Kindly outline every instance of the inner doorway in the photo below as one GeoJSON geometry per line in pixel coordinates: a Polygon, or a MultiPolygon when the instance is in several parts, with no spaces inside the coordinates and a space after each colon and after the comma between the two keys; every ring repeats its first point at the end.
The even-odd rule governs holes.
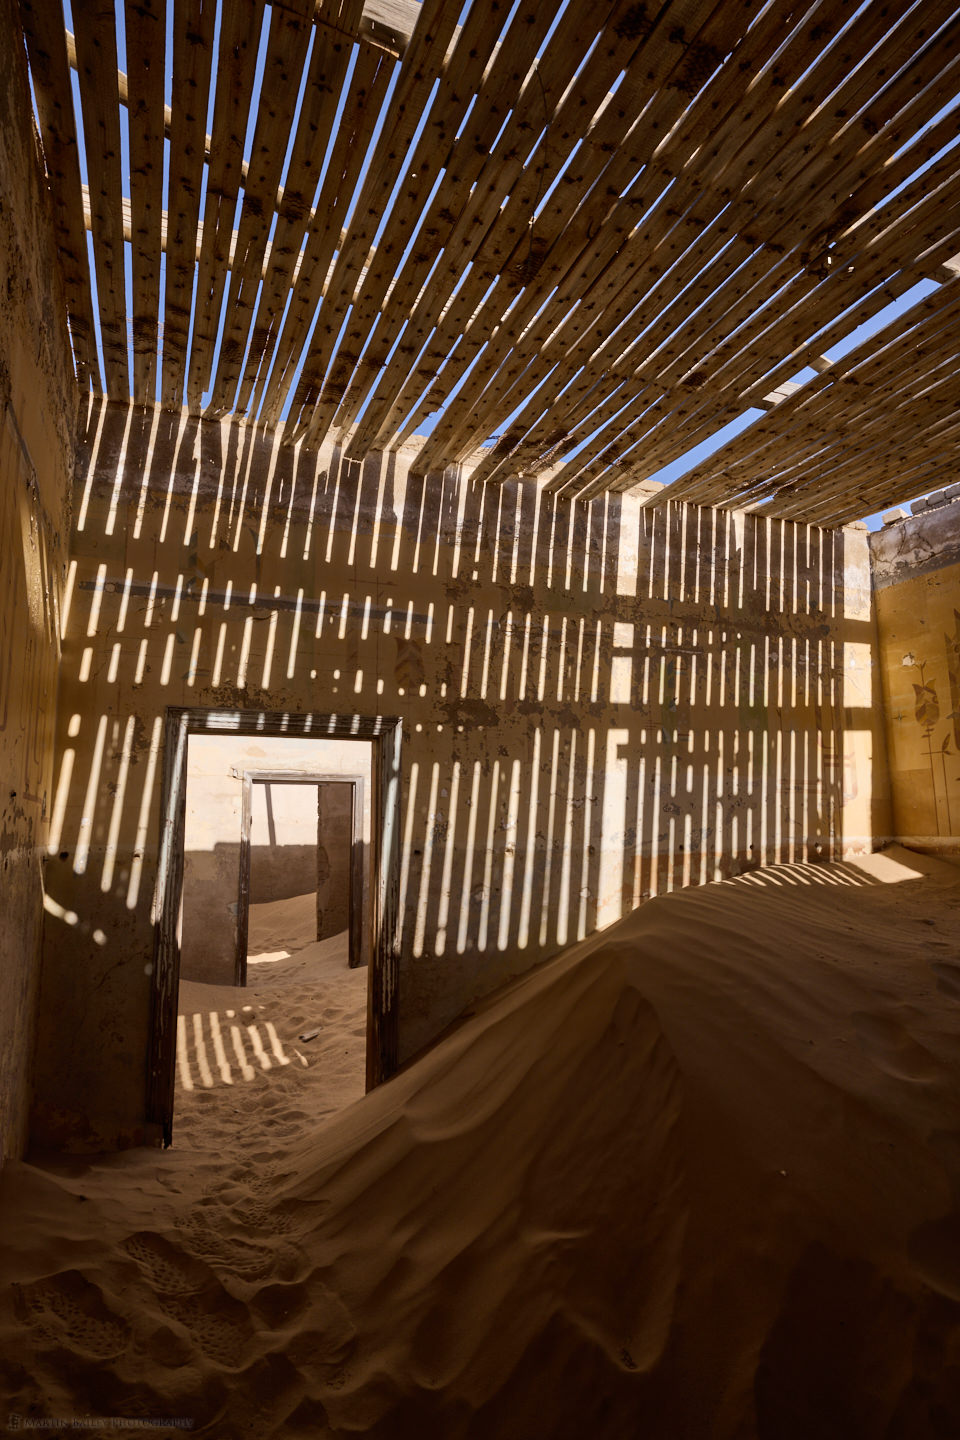
{"type": "Polygon", "coordinates": [[[282,942],[283,915],[273,903],[294,892],[300,902],[288,912],[296,940],[308,933],[317,941],[346,934],[349,968],[368,964],[370,935],[369,814],[366,802],[369,791],[369,764],[364,774],[320,774],[310,771],[245,771],[242,778],[236,968],[237,984],[247,984],[248,964],[271,963],[270,946],[282,942]],[[296,851],[301,878],[295,879],[284,839],[306,852],[296,851]],[[310,930],[315,915],[315,934],[310,930]]]}

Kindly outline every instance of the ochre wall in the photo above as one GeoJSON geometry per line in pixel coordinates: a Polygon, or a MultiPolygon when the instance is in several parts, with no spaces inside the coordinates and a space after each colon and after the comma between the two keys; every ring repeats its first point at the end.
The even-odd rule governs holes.
{"type": "Polygon", "coordinates": [[[75,1144],[85,1125],[106,1145],[141,1138],[164,709],[168,704],[403,717],[400,898],[402,921],[399,1006],[401,1056],[414,1054],[476,997],[667,887],[712,880],[772,861],[830,857],[864,847],[889,825],[873,775],[875,706],[867,537],[670,504],[644,510],[634,497],[608,495],[578,506],[554,502],[531,483],[475,491],[460,473],[414,478],[402,454],[349,463],[332,447],[314,455],[279,446],[250,427],[107,407],[92,416],[80,458],[59,716],[57,866],[49,884],[54,898],[106,935],[103,946],[78,933],[68,952],[51,930],[41,1064],[39,1128],[52,1142],[75,1144]]]}
{"type": "Polygon", "coordinates": [[[0,0],[0,285],[0,858],[0,1159],[21,1153],[26,1140],[31,1062],[35,1032],[40,937],[43,914],[42,859],[49,810],[58,645],[58,608],[68,527],[67,508],[72,471],[76,398],[50,212],[35,143],[17,7],[11,0],[0,0]]]}
{"type": "Polygon", "coordinates": [[[873,537],[875,599],[885,703],[893,809],[893,832],[906,844],[944,854],[960,854],[960,502],[960,498],[889,525],[873,537]]]}

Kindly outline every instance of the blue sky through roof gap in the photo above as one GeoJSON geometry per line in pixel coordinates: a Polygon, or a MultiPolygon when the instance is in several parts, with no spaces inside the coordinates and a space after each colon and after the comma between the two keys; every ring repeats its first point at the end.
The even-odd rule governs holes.
{"type": "MultiPolygon", "coordinates": [[[[121,156],[121,193],[126,199],[131,199],[131,174],[129,128],[129,109],[127,105],[119,104],[119,117],[121,156]]],[[[118,61],[119,70],[128,74],[128,66],[126,52],[125,25],[123,0],[115,0],[118,61]]]]}
{"type": "Polygon", "coordinates": [[[104,359],[97,285],[92,231],[88,230],[86,234],[86,239],[89,273],[89,278],[94,319],[94,334],[101,375],[106,386],[106,370],[104,359]]]}
{"type": "Polygon", "coordinates": [[[766,413],[758,408],[750,408],[674,461],[662,467],[645,478],[668,486],[702,463],[731,440],[745,431],[766,413]]]}
{"type": "MultiPolygon", "coordinates": [[[[225,327],[225,318],[229,296],[229,275],[225,284],[224,282],[216,333],[216,337],[210,372],[211,386],[215,381],[220,355],[221,344],[225,327]]],[[[201,402],[202,408],[206,408],[210,401],[213,389],[208,388],[203,391],[201,402]]]]}
{"type": "Polygon", "coordinates": [[[132,262],[132,244],[126,240],[123,245],[124,279],[127,354],[131,391],[133,386],[134,365],[133,318],[134,314],[133,293],[132,262]]]}
{"type": "Polygon", "coordinates": [[[166,250],[162,249],[159,258],[159,294],[158,317],[158,350],[155,370],[153,399],[155,403],[160,403],[162,390],[162,354],[164,331],[164,321],[166,298],[166,277],[167,273],[166,256],[166,250]]]}
{"type": "Polygon", "coordinates": [[[864,322],[825,352],[826,358],[834,362],[843,358],[896,320],[914,305],[940,288],[935,281],[923,279],[913,286],[895,301],[889,304],[868,320],[864,322]]]}
{"type": "Polygon", "coordinates": [[[220,36],[222,25],[222,0],[218,0],[214,13],[214,30],[211,49],[211,63],[206,124],[206,132],[209,136],[212,132],[219,62],[220,36]]]}

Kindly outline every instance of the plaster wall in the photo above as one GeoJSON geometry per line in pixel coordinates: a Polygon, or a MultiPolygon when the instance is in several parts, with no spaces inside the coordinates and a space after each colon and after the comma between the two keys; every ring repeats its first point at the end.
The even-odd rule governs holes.
{"type": "Polygon", "coordinates": [[[142,1079],[147,1041],[164,707],[171,705],[402,716],[400,1056],[414,1054],[475,998],[662,890],[777,862],[866,850],[889,825],[877,732],[868,549],[863,530],[827,531],[750,516],[608,495],[571,507],[528,483],[474,490],[463,473],[411,476],[404,452],[352,463],[330,445],[315,455],[278,445],[252,428],[109,406],[91,410],[79,466],[59,722],[55,898],[108,938],[62,951],[52,930],[46,959],[57,1006],[45,1007],[40,1123],[57,1143],[76,1143],[66,1123],[75,1105],[105,1145],[143,1138],[142,1079]]]}
{"type": "MultiPolygon", "coordinates": [[[[370,854],[370,745],[364,742],[195,735],[189,739],[184,854],[181,973],[184,978],[208,983],[233,984],[235,971],[243,774],[254,771],[284,771],[363,776],[365,853],[370,854]]],[[[316,788],[279,783],[268,787],[260,783],[253,786],[252,796],[250,903],[282,899],[318,889],[318,825],[316,788]]],[[[348,826],[339,830],[339,843],[324,848],[325,891],[321,898],[338,928],[325,931],[330,935],[346,928],[346,901],[336,908],[334,894],[346,895],[350,851],[342,845],[348,826]]],[[[370,936],[369,900],[367,896],[362,937],[363,955],[369,954],[370,936]]]]}
{"type": "Polygon", "coordinates": [[[251,903],[269,902],[315,891],[317,882],[318,796],[316,788],[287,784],[258,783],[253,787],[252,798],[250,893],[251,903]]]}
{"type": "Polygon", "coordinates": [[[871,537],[876,609],[890,767],[894,835],[906,844],[941,854],[960,854],[960,495],[949,502],[918,510],[916,515],[891,523],[871,537]]]}
{"type": "Polygon", "coordinates": [[[0,1159],[21,1154],[27,1137],[29,1082],[35,1033],[43,899],[42,861],[49,813],[58,646],[58,611],[68,526],[67,511],[72,473],[76,397],[47,191],[35,141],[18,11],[12,0],[0,0],[0,235],[0,897],[0,1159]]]}

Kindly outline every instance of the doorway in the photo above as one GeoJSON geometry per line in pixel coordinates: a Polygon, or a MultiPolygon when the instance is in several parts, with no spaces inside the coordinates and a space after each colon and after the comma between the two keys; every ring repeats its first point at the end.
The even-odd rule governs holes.
{"type": "Polygon", "coordinates": [[[294,835],[316,833],[314,889],[315,907],[317,941],[324,940],[345,931],[348,936],[348,964],[351,970],[367,963],[365,940],[369,928],[365,922],[370,893],[364,821],[365,779],[363,775],[319,774],[311,772],[243,771],[237,917],[236,984],[246,986],[250,943],[250,907],[268,904],[279,888],[272,867],[285,863],[279,841],[281,827],[286,823],[294,835]]]}
{"type": "MultiPolygon", "coordinates": [[[[215,1059],[228,1085],[236,1082],[223,1017],[251,1011],[249,983],[246,937],[251,921],[251,864],[256,877],[256,847],[250,843],[258,806],[266,813],[268,795],[276,824],[278,796],[292,796],[298,786],[314,808],[312,844],[289,844],[277,870],[289,878],[309,850],[313,867],[313,926],[324,905],[349,919],[343,937],[343,963],[360,972],[365,1018],[361,1081],[368,1090],[393,1074],[397,1064],[396,1015],[398,827],[401,728],[396,718],[170,709],[167,714],[162,795],[161,836],[156,895],[156,939],[147,1109],[167,1145],[171,1142],[178,1069],[183,1064],[185,1017],[177,1012],[185,944],[188,983],[237,987],[219,999],[221,1007],[235,995],[241,1004],[209,1019],[217,1029],[206,1056],[198,1050],[203,1085],[216,1083],[215,1059]],[[219,738],[254,738],[257,762],[231,767],[239,796],[235,851],[215,837],[203,858],[207,882],[198,887],[190,873],[184,886],[188,764],[191,744],[219,738]],[[365,742],[340,749],[369,752],[369,768],[311,769],[309,774],[274,765],[269,742],[326,740],[365,742]],[[329,828],[335,813],[348,816],[348,844],[338,846],[338,875],[346,880],[351,901],[345,909],[329,889],[322,900],[317,843],[325,813],[329,828]],[[199,894],[208,940],[198,948],[208,969],[199,971],[188,924],[199,894]],[[231,925],[225,925],[215,889],[231,866],[235,866],[231,925]],[[218,956],[229,930],[229,974],[218,956]],[[220,912],[220,923],[207,923],[220,912]]],[[[252,1025],[246,1025],[264,1069],[269,1068],[271,1046],[278,1066],[289,1064],[289,1046],[265,1018],[267,1039],[252,1025]]],[[[245,1079],[257,1065],[232,1036],[245,1079]]],[[[192,1015],[199,1045],[203,1016],[192,1015]]],[[[329,941],[327,947],[320,958],[330,964],[329,941]]],[[[261,985],[265,970],[258,970],[255,983],[261,985]]]]}

